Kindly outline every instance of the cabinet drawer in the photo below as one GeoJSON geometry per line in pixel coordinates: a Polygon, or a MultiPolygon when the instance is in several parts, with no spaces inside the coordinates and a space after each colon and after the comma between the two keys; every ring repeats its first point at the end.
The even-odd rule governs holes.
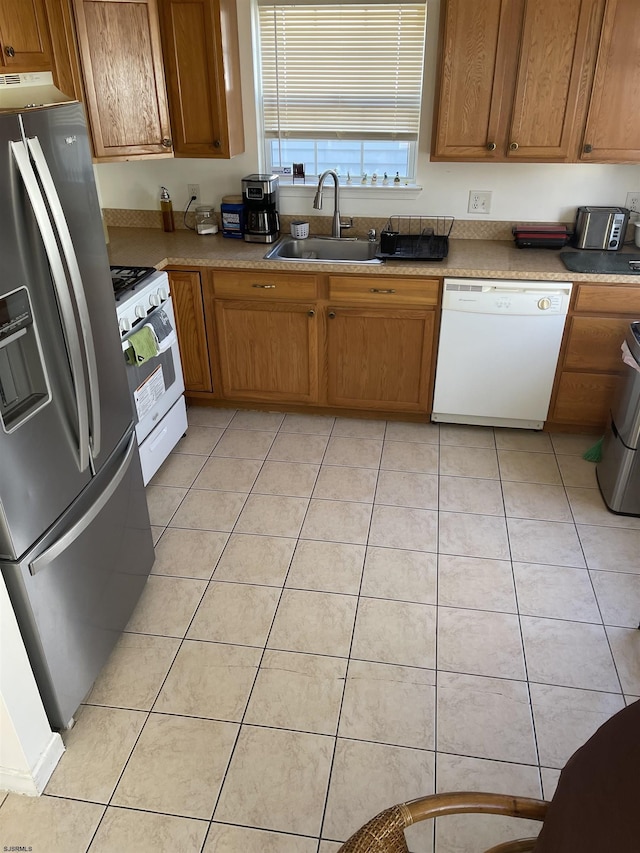
{"type": "Polygon", "coordinates": [[[570,321],[569,341],[565,357],[564,368],[619,373],[624,371],[620,347],[625,337],[629,319],[605,317],[586,317],[574,316],[570,321]]]}
{"type": "Polygon", "coordinates": [[[413,279],[400,277],[392,278],[377,276],[373,277],[357,276],[329,276],[329,300],[358,305],[362,304],[379,307],[387,305],[420,306],[434,306],[438,304],[440,283],[438,279],[413,279]]]}
{"type": "Polygon", "coordinates": [[[610,285],[599,286],[595,285],[579,285],[574,310],[584,312],[599,312],[637,314],[640,318],[640,287],[636,286],[610,285]]]}
{"type": "Polygon", "coordinates": [[[317,298],[317,278],[313,275],[289,274],[263,272],[229,271],[220,272],[216,271],[213,275],[213,279],[215,296],[219,298],[284,299],[297,301],[302,300],[313,300],[317,298]]]}

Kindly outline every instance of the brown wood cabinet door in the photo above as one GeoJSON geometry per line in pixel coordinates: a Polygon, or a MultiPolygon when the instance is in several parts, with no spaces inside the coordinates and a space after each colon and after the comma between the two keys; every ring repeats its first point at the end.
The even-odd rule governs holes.
{"type": "Polygon", "coordinates": [[[223,391],[226,397],[241,400],[298,402],[318,403],[318,318],[313,304],[224,299],[215,301],[216,323],[223,391]]]}
{"type": "Polygon", "coordinates": [[[73,0],[86,93],[88,111],[96,158],[107,160],[156,155],[172,157],[172,148],[156,0],[73,0]]]}
{"type": "Polygon", "coordinates": [[[44,0],[47,13],[52,52],[52,70],[55,85],[69,97],[82,101],[84,100],[80,70],[76,36],[71,9],[67,0],[44,0]]]}
{"type": "Polygon", "coordinates": [[[52,69],[51,47],[47,17],[43,0],[0,0],[0,39],[2,51],[0,62],[8,71],[15,72],[46,69],[52,69]]]}
{"type": "Polygon", "coordinates": [[[199,272],[179,271],[168,272],[176,320],[176,326],[186,391],[212,391],[212,386],[202,293],[201,278],[199,272]]]}
{"type": "Polygon", "coordinates": [[[564,359],[564,369],[623,373],[625,368],[621,358],[621,345],[624,340],[630,322],[629,318],[585,317],[574,316],[570,321],[568,344],[564,359]]]}
{"type": "Polygon", "coordinates": [[[244,136],[240,87],[239,54],[236,7],[225,0],[160,0],[161,25],[171,120],[174,134],[174,149],[176,156],[228,158],[244,151],[244,136]]]}
{"type": "Polygon", "coordinates": [[[440,71],[434,126],[433,159],[504,160],[504,143],[510,112],[524,0],[447,0],[442,9],[440,71]]]}
{"type": "Polygon", "coordinates": [[[355,308],[329,307],[328,311],[327,330],[328,391],[327,398],[328,405],[404,412],[427,412],[430,401],[435,315],[434,310],[355,308]]]}
{"type": "Polygon", "coordinates": [[[586,86],[593,72],[602,16],[603,0],[538,0],[526,3],[512,119],[507,144],[508,157],[516,159],[552,159],[558,161],[575,159],[586,112],[588,92],[586,86]]]}
{"type": "Polygon", "coordinates": [[[608,423],[610,406],[616,392],[624,380],[622,376],[603,373],[590,373],[562,371],[553,408],[547,420],[582,426],[605,427],[608,423]]]}
{"type": "Polygon", "coordinates": [[[590,105],[586,125],[581,159],[585,161],[616,162],[640,162],[640,5],[637,0],[607,0],[601,39],[590,105]]]}

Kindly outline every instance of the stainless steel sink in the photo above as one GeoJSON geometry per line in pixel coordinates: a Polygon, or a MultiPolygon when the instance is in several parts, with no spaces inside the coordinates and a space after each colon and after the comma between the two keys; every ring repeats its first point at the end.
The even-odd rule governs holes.
{"type": "Polygon", "coordinates": [[[382,261],[374,256],[379,245],[375,242],[365,240],[325,237],[311,237],[304,239],[296,239],[290,236],[283,236],[278,240],[264,257],[268,259],[290,261],[308,261],[325,263],[378,264],[382,261]]]}

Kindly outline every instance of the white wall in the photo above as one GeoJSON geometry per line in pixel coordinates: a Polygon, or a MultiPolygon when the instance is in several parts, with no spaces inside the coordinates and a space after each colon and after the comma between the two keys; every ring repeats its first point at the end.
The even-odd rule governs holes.
{"type": "MultiPolygon", "coordinates": [[[[390,188],[369,190],[358,187],[341,189],[341,212],[346,215],[384,216],[400,213],[450,214],[457,218],[513,221],[520,220],[572,220],[577,206],[583,204],[625,205],[627,191],[640,191],[640,165],[554,164],[496,164],[430,163],[429,153],[436,69],[439,0],[429,0],[427,50],[424,86],[424,102],[417,180],[423,191],[416,193],[390,188]],[[492,190],[492,207],[489,215],[472,215],[467,212],[469,190],[492,190]]],[[[109,208],[159,209],[159,185],[165,184],[173,198],[175,211],[183,210],[187,202],[187,183],[199,183],[202,202],[213,203],[218,209],[222,195],[240,193],[242,176],[259,170],[259,162],[251,37],[251,0],[238,0],[246,147],[245,153],[229,161],[183,159],[104,164],[95,167],[104,206],[109,208]]],[[[299,186],[281,191],[281,211],[286,214],[312,215],[313,188],[299,186]]]]}
{"type": "Polygon", "coordinates": [[[32,795],[41,793],[64,750],[61,737],[50,728],[27,656],[3,578],[0,574],[0,789],[32,795]]]}

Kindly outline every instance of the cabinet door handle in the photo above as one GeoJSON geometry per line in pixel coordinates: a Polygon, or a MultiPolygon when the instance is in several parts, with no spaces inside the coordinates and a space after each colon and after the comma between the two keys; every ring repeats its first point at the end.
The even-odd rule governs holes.
{"type": "Polygon", "coordinates": [[[328,317],[331,319],[335,319],[336,315],[337,314],[333,311],[331,311],[328,313],[328,317]]]}
{"type": "Polygon", "coordinates": [[[519,146],[517,142],[512,142],[509,146],[510,150],[514,151],[518,150],[519,146]]]}
{"type": "Polygon", "coordinates": [[[592,153],[593,149],[593,146],[590,144],[585,144],[583,148],[584,153],[592,153]]]}
{"type": "Polygon", "coordinates": [[[15,55],[15,50],[13,46],[7,46],[6,45],[5,50],[6,55],[13,58],[15,55]]]}
{"type": "Polygon", "coordinates": [[[495,151],[497,146],[495,142],[489,142],[485,145],[488,151],[495,151]]]}
{"type": "Polygon", "coordinates": [[[311,309],[308,312],[308,316],[312,318],[313,317],[315,316],[315,310],[311,309]]]}
{"type": "Polygon", "coordinates": [[[251,286],[257,289],[275,289],[277,285],[273,284],[266,284],[255,283],[251,286]]]}
{"type": "Polygon", "coordinates": [[[162,138],[161,143],[163,147],[167,148],[171,148],[172,146],[172,140],[169,138],[162,138]]]}
{"type": "Polygon", "coordinates": [[[220,148],[221,146],[221,141],[220,139],[216,139],[213,143],[214,148],[220,148]]]}
{"type": "Polygon", "coordinates": [[[371,293],[388,294],[392,294],[396,293],[396,290],[391,288],[387,289],[375,288],[371,288],[370,291],[371,293]]]}

